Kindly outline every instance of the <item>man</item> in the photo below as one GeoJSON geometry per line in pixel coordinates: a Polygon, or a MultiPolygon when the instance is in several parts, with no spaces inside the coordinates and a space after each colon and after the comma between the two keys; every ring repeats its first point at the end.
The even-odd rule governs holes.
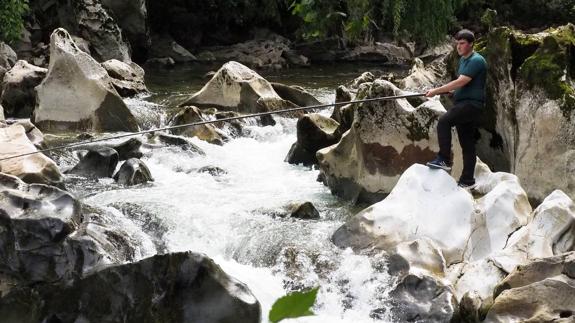
{"type": "Polygon", "coordinates": [[[485,99],[485,88],[487,68],[487,64],[484,58],[473,50],[475,35],[470,31],[465,29],[458,32],[455,37],[457,44],[457,51],[460,56],[458,71],[458,78],[443,86],[429,90],[425,95],[429,98],[439,94],[452,93],[454,97],[454,106],[440,117],[437,127],[438,140],[440,149],[436,159],[426,164],[430,167],[443,169],[449,172],[452,166],[451,139],[451,127],[456,127],[463,155],[463,170],[458,183],[460,187],[471,188],[475,185],[474,172],[476,161],[475,134],[482,112],[485,99]]]}

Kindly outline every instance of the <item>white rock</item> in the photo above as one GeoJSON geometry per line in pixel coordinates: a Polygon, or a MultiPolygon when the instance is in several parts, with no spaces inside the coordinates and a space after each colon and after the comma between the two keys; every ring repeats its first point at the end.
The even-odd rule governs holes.
{"type": "MultiPolygon", "coordinates": [[[[61,182],[63,177],[57,165],[49,158],[43,154],[39,153],[21,157],[0,161],[0,172],[16,176],[29,183],[57,184],[61,182]]],[[[27,136],[24,126],[18,124],[3,128],[0,128],[0,159],[13,156],[37,151],[37,149],[27,136]]]]}
{"type": "Polygon", "coordinates": [[[349,246],[358,249],[373,247],[391,250],[401,243],[422,238],[431,239],[441,250],[448,266],[454,263],[465,261],[473,262],[484,259],[505,247],[509,236],[529,221],[531,209],[525,193],[518,184],[516,178],[490,172],[483,163],[479,162],[477,169],[482,170],[477,177],[479,183],[490,188],[489,192],[476,201],[467,191],[458,187],[454,179],[444,171],[432,170],[425,166],[416,164],[405,171],[389,195],[384,200],[373,205],[362,211],[334,233],[333,240],[336,244],[345,247],[349,246]]]}
{"type": "Polygon", "coordinates": [[[533,220],[526,226],[517,231],[510,237],[508,248],[493,256],[493,260],[502,268],[510,273],[518,265],[524,264],[531,260],[538,258],[549,257],[561,254],[571,250],[575,247],[575,203],[566,194],[559,190],[556,190],[547,197],[537,208],[533,213],[533,220]]]}
{"type": "Polygon", "coordinates": [[[138,126],[136,120],[113,86],[110,78],[104,68],[87,54],[78,48],[68,33],[63,29],[59,28],[52,33],[50,47],[50,61],[48,74],[42,83],[37,87],[38,99],[34,115],[34,122],[40,129],[57,130],[125,131],[138,131],[138,126]]]}
{"type": "Polygon", "coordinates": [[[473,233],[470,237],[465,255],[465,259],[472,261],[482,259],[494,253],[502,250],[507,245],[509,236],[530,221],[532,209],[525,191],[521,187],[516,176],[504,172],[492,173],[486,165],[478,160],[475,173],[477,185],[476,191],[485,195],[476,201],[476,214],[473,233]]]}

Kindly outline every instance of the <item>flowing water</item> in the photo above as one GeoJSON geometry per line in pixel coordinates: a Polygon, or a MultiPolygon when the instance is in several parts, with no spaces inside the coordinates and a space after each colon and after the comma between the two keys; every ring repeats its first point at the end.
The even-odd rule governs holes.
{"type": "MultiPolygon", "coordinates": [[[[330,240],[332,233],[359,209],[332,196],[328,188],[316,180],[319,171],[308,167],[289,165],[283,161],[291,145],[296,139],[296,120],[276,117],[277,124],[273,126],[247,126],[250,135],[234,139],[222,146],[212,145],[195,138],[191,140],[205,151],[206,155],[198,155],[174,147],[158,148],[146,151],[143,160],[149,167],[155,179],[153,183],[127,188],[119,187],[105,180],[91,186],[85,183],[72,187],[87,203],[109,208],[147,233],[148,237],[140,257],[148,256],[158,252],[191,251],[204,253],[212,258],[229,274],[248,285],[262,305],[263,322],[267,322],[267,314],[273,302],[287,292],[302,288],[321,286],[314,311],[316,316],[290,320],[298,322],[371,322],[376,319],[386,321],[385,300],[392,279],[387,275],[384,256],[372,255],[368,257],[335,247],[330,240]],[[321,220],[300,220],[282,216],[286,204],[311,201],[321,213],[321,220]],[[204,166],[217,166],[225,172],[215,176],[197,171],[204,166]]],[[[148,85],[154,94],[149,97],[126,100],[128,104],[147,127],[164,125],[173,109],[168,108],[182,99],[182,95],[195,92],[208,80],[202,77],[204,71],[198,68],[148,73],[148,85]]],[[[323,69],[291,70],[264,75],[268,80],[300,85],[312,92],[323,102],[333,102],[336,87],[353,79],[367,69],[345,68],[340,66],[323,69]]]]}

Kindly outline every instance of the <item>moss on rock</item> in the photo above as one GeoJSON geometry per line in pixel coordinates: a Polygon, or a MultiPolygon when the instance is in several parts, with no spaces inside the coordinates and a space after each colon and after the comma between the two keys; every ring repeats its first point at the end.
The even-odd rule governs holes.
{"type": "Polygon", "coordinates": [[[548,34],[543,40],[541,44],[534,54],[525,60],[519,71],[522,79],[531,87],[539,87],[543,89],[550,99],[557,100],[564,100],[561,108],[563,113],[566,118],[570,118],[571,113],[575,108],[575,90],[573,86],[572,76],[574,67],[573,62],[575,59],[575,26],[571,24],[557,28],[548,30],[548,34]]]}

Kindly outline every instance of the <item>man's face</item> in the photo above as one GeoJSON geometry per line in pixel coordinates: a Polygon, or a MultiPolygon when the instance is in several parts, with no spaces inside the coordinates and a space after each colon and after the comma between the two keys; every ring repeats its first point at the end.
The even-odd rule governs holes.
{"type": "Polygon", "coordinates": [[[456,47],[457,47],[457,51],[460,56],[465,56],[469,54],[472,51],[473,47],[473,43],[469,43],[467,40],[463,39],[459,40],[457,40],[456,47]]]}

